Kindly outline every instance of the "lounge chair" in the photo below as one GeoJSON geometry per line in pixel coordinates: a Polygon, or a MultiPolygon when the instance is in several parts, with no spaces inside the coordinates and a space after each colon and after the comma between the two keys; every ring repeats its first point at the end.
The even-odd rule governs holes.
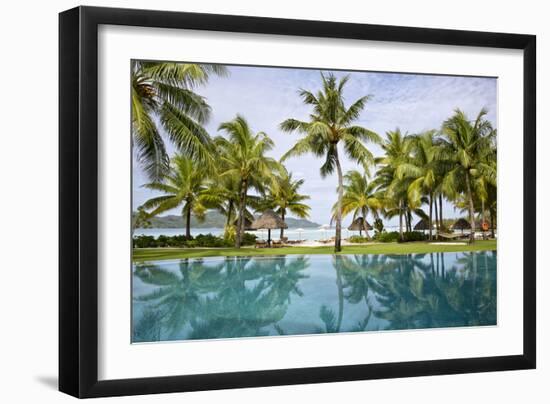
{"type": "Polygon", "coordinates": [[[281,240],[272,240],[271,244],[272,248],[279,248],[283,247],[283,241],[281,240]]]}
{"type": "Polygon", "coordinates": [[[255,247],[256,248],[264,248],[268,247],[268,245],[267,241],[263,240],[256,240],[255,247]]]}

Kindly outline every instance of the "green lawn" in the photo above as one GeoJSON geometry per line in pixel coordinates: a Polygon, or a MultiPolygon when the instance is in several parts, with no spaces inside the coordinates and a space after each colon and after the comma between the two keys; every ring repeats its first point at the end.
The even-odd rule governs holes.
{"type": "MultiPolygon", "coordinates": [[[[133,260],[138,262],[143,261],[150,261],[171,259],[194,258],[216,256],[250,256],[294,254],[333,254],[333,246],[324,246],[322,247],[298,247],[266,248],[256,249],[252,247],[244,247],[240,249],[232,248],[158,248],[134,249],[133,254],[133,260]]],[[[496,240],[480,240],[471,245],[434,245],[427,242],[414,242],[401,244],[395,243],[371,244],[366,245],[348,246],[343,247],[341,254],[404,254],[438,252],[454,252],[467,251],[496,250],[496,240]]]]}

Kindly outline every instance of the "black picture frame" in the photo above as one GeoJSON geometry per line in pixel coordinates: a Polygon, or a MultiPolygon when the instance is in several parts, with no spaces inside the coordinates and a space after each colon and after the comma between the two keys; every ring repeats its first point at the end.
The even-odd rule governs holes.
{"type": "Polygon", "coordinates": [[[536,36],[526,35],[313,21],[175,12],[87,7],[78,7],[59,14],[59,218],[59,390],[79,398],[283,385],[495,371],[536,368],[536,201],[536,36]],[[98,381],[98,147],[97,131],[98,127],[98,28],[99,24],[201,30],[398,42],[516,49],[523,50],[524,65],[523,90],[523,149],[523,221],[523,353],[519,355],[356,365],[272,370],[98,381]]]}

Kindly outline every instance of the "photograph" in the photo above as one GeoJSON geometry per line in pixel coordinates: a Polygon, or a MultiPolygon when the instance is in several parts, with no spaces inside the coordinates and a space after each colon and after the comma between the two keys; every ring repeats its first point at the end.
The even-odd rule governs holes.
{"type": "Polygon", "coordinates": [[[230,65],[181,61],[134,60],[130,62],[132,167],[132,305],[131,343],[405,330],[497,326],[497,168],[498,78],[402,72],[328,70],[319,68],[230,65]]]}

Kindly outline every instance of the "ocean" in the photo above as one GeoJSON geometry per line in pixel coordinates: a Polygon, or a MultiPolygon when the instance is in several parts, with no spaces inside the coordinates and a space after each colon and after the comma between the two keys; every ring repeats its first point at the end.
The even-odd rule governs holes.
{"type": "MultiPolygon", "coordinates": [[[[285,229],[284,234],[290,240],[305,240],[312,241],[331,238],[335,235],[335,227],[329,229],[307,228],[300,231],[296,228],[291,228],[285,229]]],[[[147,229],[136,229],[133,236],[142,235],[150,235],[156,237],[160,235],[170,236],[181,235],[185,234],[185,229],[177,228],[151,228],[147,229]]],[[[219,236],[223,234],[223,229],[219,228],[191,228],[191,233],[194,237],[199,234],[211,234],[219,236]]],[[[359,231],[350,231],[344,226],[341,235],[345,238],[355,235],[359,235],[359,231]]],[[[259,230],[257,231],[246,231],[249,233],[255,234],[261,239],[267,239],[267,230],[259,230]]],[[[279,239],[280,231],[278,229],[271,232],[272,239],[279,239]]],[[[385,231],[397,231],[399,227],[393,226],[388,226],[385,231]]],[[[373,231],[369,231],[369,235],[373,236],[373,231]]]]}

